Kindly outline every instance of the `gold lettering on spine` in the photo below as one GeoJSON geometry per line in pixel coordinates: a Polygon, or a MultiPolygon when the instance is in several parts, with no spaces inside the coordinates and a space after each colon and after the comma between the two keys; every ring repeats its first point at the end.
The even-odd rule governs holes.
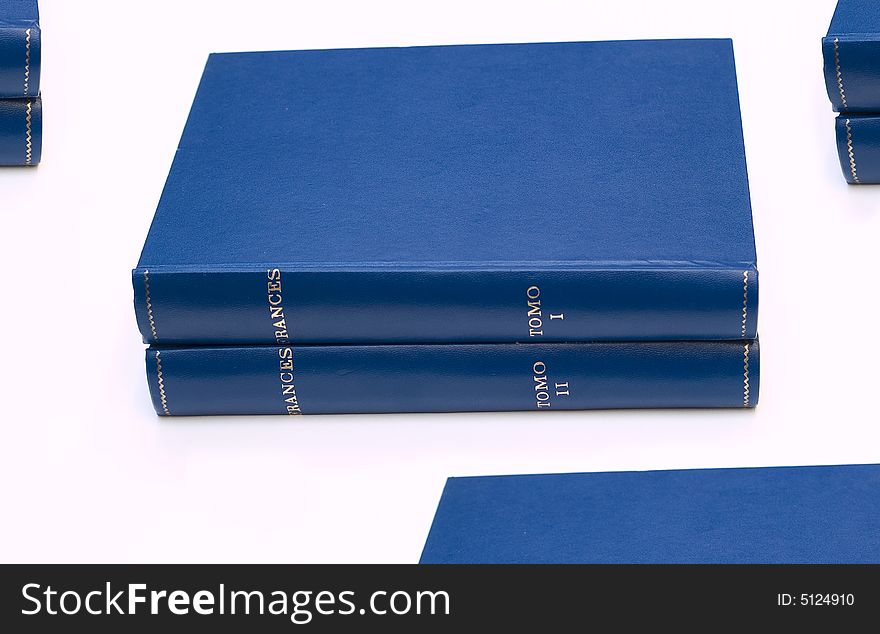
{"type": "Polygon", "coordinates": [[[271,323],[274,329],[274,336],[277,344],[285,344],[290,343],[289,330],[287,325],[283,303],[281,272],[278,268],[267,270],[267,297],[269,314],[271,323]]]}
{"type": "MultiPolygon", "coordinates": [[[[276,344],[290,344],[289,330],[286,321],[285,311],[283,303],[281,271],[276,268],[267,270],[267,301],[270,320],[273,327],[276,344]]],[[[285,346],[278,348],[278,377],[280,385],[280,395],[284,403],[287,415],[301,415],[301,411],[295,385],[294,360],[294,352],[292,347],[285,346]]]]}
{"type": "Polygon", "coordinates": [[[302,414],[298,400],[295,384],[293,349],[289,347],[283,347],[278,349],[279,369],[280,393],[288,415],[298,415],[302,414]]]}
{"type": "MultiPolygon", "coordinates": [[[[527,309],[527,322],[529,333],[529,337],[542,337],[544,333],[543,327],[545,322],[543,313],[540,287],[536,285],[532,285],[526,289],[527,309]]],[[[552,321],[558,320],[563,322],[565,318],[564,313],[550,313],[548,318],[552,321]]]]}
{"type": "MultiPolygon", "coordinates": [[[[551,396],[551,390],[549,386],[548,372],[548,368],[546,363],[542,361],[537,361],[532,366],[536,409],[548,409],[552,407],[551,396]]],[[[568,381],[560,381],[554,383],[554,391],[556,397],[565,397],[570,396],[570,387],[568,381]]]]}
{"type": "Polygon", "coordinates": [[[533,364],[533,374],[536,403],[537,409],[551,408],[550,395],[548,388],[547,367],[544,362],[538,361],[533,364]]]}
{"type": "Polygon", "coordinates": [[[543,332],[542,328],[543,324],[540,295],[541,293],[539,286],[533,285],[528,288],[526,292],[527,298],[529,337],[543,336],[543,332]]]}

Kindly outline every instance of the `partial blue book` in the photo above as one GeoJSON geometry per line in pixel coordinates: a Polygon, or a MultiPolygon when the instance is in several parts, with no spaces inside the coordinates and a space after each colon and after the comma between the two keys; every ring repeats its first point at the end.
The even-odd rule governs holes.
{"type": "Polygon", "coordinates": [[[828,94],[835,111],[847,113],[880,113],[880,4],[875,0],[839,0],[828,31],[822,42],[825,81],[828,94]]]}
{"type": "Polygon", "coordinates": [[[457,563],[762,564],[880,563],[880,465],[718,469],[454,478],[448,479],[421,558],[421,563],[457,563]]]}
{"type": "Polygon", "coordinates": [[[41,160],[42,137],[42,99],[38,96],[34,98],[22,99],[0,99],[0,166],[37,165],[41,160]]]}
{"type": "Polygon", "coordinates": [[[41,35],[37,0],[0,0],[0,99],[36,97],[40,92],[41,35]]]}
{"type": "Polygon", "coordinates": [[[839,114],[836,121],[836,138],[840,163],[845,179],[851,184],[880,184],[880,116],[839,114]]]}
{"type": "Polygon", "coordinates": [[[759,348],[757,342],[689,342],[642,342],[614,343],[331,346],[152,347],[146,351],[147,376],[155,409],[159,415],[300,414],[492,411],[543,411],[603,408],[751,408],[757,404],[759,388],[759,348]]]}
{"type": "Polygon", "coordinates": [[[753,340],[757,335],[758,275],[732,43],[726,39],[415,47],[222,54],[210,56],[133,279],[137,322],[146,343],[168,345],[456,343],[675,340],[753,340]]]}

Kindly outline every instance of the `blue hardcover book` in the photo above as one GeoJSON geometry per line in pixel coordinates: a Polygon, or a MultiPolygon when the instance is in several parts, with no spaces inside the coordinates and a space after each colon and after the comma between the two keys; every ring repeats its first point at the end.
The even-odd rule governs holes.
{"type": "Polygon", "coordinates": [[[851,113],[875,113],[880,111],[880,4],[875,0],[839,0],[828,31],[822,42],[826,88],[835,111],[851,113]]]}
{"type": "Polygon", "coordinates": [[[40,91],[40,67],[41,55],[39,14],[37,0],[0,0],[0,98],[36,97],[40,91]]]}
{"type": "Polygon", "coordinates": [[[41,154],[42,128],[42,99],[38,96],[30,99],[0,99],[0,166],[35,165],[40,162],[41,154]]]}
{"type": "Polygon", "coordinates": [[[759,397],[759,350],[757,342],[687,342],[601,343],[329,346],[151,347],[146,352],[147,375],[154,406],[159,415],[300,414],[489,411],[528,410],[540,411],[603,408],[755,407],[759,397]]]}
{"type": "Polygon", "coordinates": [[[208,61],[133,280],[137,318],[145,342],[158,345],[533,342],[596,340],[754,340],[757,331],[758,277],[732,43],[728,40],[673,40],[326,50],[212,55],[208,61]]]}
{"type": "Polygon", "coordinates": [[[776,563],[781,564],[832,563],[880,563],[880,465],[719,469],[453,478],[448,479],[421,558],[421,563],[578,563],[641,564],[776,563]]]}
{"type": "Polygon", "coordinates": [[[851,184],[880,184],[880,116],[839,114],[836,120],[836,138],[840,163],[845,179],[851,184]]]}

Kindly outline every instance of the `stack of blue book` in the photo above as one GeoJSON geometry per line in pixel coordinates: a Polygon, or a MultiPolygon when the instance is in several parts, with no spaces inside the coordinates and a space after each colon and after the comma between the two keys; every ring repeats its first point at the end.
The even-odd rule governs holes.
{"type": "Polygon", "coordinates": [[[39,164],[41,153],[42,121],[42,103],[40,95],[41,36],[37,0],[0,0],[0,166],[39,164]]]}
{"type": "Polygon", "coordinates": [[[836,138],[840,163],[845,179],[852,184],[880,184],[880,4],[874,0],[839,0],[827,34],[822,42],[826,88],[834,110],[838,115],[836,121],[836,138]]]}
{"type": "Polygon", "coordinates": [[[145,342],[147,377],[155,409],[159,415],[275,414],[553,410],[603,408],[754,407],[758,399],[759,353],[757,338],[758,275],[732,43],[728,40],[669,40],[390,48],[221,54],[210,56],[133,279],[136,317],[145,342]]]}

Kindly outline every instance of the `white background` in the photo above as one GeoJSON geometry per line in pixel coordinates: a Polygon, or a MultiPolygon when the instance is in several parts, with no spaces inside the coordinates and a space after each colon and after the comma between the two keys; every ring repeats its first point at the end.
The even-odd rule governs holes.
{"type": "Polygon", "coordinates": [[[846,186],[837,163],[831,107],[824,92],[820,43],[834,9],[834,0],[546,2],[312,2],[151,0],[147,2],[41,0],[43,34],[44,162],[38,169],[0,169],[0,390],[0,562],[416,562],[448,475],[880,462],[878,301],[880,188],[846,186]],[[437,44],[731,36],[735,43],[761,275],[762,395],[757,411],[675,411],[246,418],[158,419],[150,406],[130,280],[208,52],[221,51],[437,44]]]}

